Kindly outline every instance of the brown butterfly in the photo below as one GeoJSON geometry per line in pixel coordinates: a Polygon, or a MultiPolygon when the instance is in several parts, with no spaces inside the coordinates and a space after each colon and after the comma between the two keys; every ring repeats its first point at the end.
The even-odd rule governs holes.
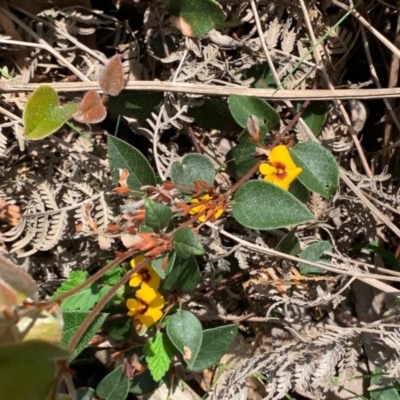
{"type": "MultiPolygon", "coordinates": [[[[81,102],[78,110],[72,117],[77,121],[83,123],[98,123],[104,120],[107,114],[106,108],[104,104],[108,101],[108,96],[100,96],[95,90],[89,90],[84,96],[81,102]]],[[[110,96],[117,96],[121,91],[124,84],[124,74],[120,55],[115,55],[108,61],[100,75],[98,82],[101,89],[110,96]]]]}

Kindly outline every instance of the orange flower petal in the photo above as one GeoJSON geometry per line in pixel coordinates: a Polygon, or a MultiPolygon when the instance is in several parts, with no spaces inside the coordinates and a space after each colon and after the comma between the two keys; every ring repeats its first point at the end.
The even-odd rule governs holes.
{"type": "Polygon", "coordinates": [[[148,285],[144,283],[143,283],[140,289],[136,291],[136,297],[138,300],[143,302],[149,305],[149,306],[153,306],[153,304],[157,304],[157,305],[164,301],[164,300],[161,294],[155,289],[148,285]]]}
{"type": "Polygon", "coordinates": [[[202,223],[206,221],[206,214],[201,215],[198,219],[198,221],[202,223]]]}
{"type": "Polygon", "coordinates": [[[194,207],[190,210],[190,214],[193,215],[194,215],[201,212],[206,208],[204,204],[201,204],[201,205],[194,207]]]}
{"type": "MultiPolygon", "coordinates": [[[[129,282],[130,287],[136,287],[142,284],[143,282],[156,289],[160,286],[160,278],[156,271],[151,267],[150,263],[147,263],[138,273],[134,273],[129,282]]],[[[145,258],[141,254],[132,259],[130,263],[132,268],[134,268],[145,258]]]]}
{"type": "Polygon", "coordinates": [[[224,210],[222,208],[218,208],[215,213],[215,219],[217,219],[223,214],[224,210]]]}
{"type": "MultiPolygon", "coordinates": [[[[280,187],[285,190],[288,190],[290,185],[302,171],[302,168],[298,167],[297,168],[289,170],[286,172],[285,177],[280,179],[279,176],[276,176],[272,183],[280,187]]],[[[266,180],[266,177],[263,179],[266,180]]]]}
{"type": "Polygon", "coordinates": [[[272,174],[264,176],[263,180],[270,183],[275,184],[276,174],[272,174]]]}
{"type": "Polygon", "coordinates": [[[134,273],[136,274],[133,274],[129,282],[129,284],[131,287],[135,287],[139,286],[142,282],[142,276],[138,273],[134,273]]]}
{"type": "Polygon", "coordinates": [[[277,169],[273,166],[267,163],[263,163],[259,165],[259,170],[262,175],[268,175],[275,174],[277,173],[277,169]]]}
{"type": "Polygon", "coordinates": [[[142,309],[143,305],[142,302],[132,298],[128,298],[130,299],[127,299],[126,304],[127,308],[133,313],[138,312],[142,309]]]}
{"type": "Polygon", "coordinates": [[[297,168],[287,170],[286,173],[286,175],[283,181],[287,182],[288,185],[290,185],[298,176],[302,171],[302,168],[298,167],[295,167],[297,168]]]}
{"type": "Polygon", "coordinates": [[[297,167],[292,159],[289,151],[287,146],[283,145],[278,145],[272,149],[270,154],[269,157],[269,162],[273,165],[279,164],[283,164],[285,166],[285,170],[295,169],[297,167]]]}
{"type": "Polygon", "coordinates": [[[151,269],[150,264],[148,270],[147,268],[148,275],[150,278],[148,282],[144,282],[148,285],[154,288],[154,289],[158,289],[160,285],[161,279],[157,272],[152,268],[151,269]]]}
{"type": "Polygon", "coordinates": [[[130,263],[132,268],[134,268],[142,261],[143,261],[145,257],[141,254],[140,254],[136,256],[130,261],[130,263]]]}
{"type": "Polygon", "coordinates": [[[153,309],[149,308],[144,314],[139,314],[135,315],[135,320],[139,320],[141,324],[147,327],[149,327],[159,320],[160,320],[163,314],[159,309],[153,309]]]}
{"type": "MultiPolygon", "coordinates": [[[[287,180],[283,180],[275,179],[272,183],[277,186],[281,188],[281,189],[288,190],[290,185],[291,184],[286,181],[287,180]]],[[[264,179],[265,181],[265,178],[264,179]]]]}

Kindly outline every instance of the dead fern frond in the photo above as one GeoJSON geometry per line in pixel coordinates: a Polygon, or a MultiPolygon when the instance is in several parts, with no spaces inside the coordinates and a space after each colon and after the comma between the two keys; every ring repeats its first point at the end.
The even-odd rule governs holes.
{"type": "MultiPolygon", "coordinates": [[[[358,354],[358,349],[355,353],[353,349],[357,347],[358,333],[351,329],[343,330],[338,327],[338,331],[326,332],[318,337],[308,338],[302,342],[287,345],[248,360],[233,371],[224,374],[215,389],[209,400],[221,400],[245,395],[247,389],[244,384],[246,377],[257,372],[264,374],[268,380],[267,389],[268,394],[264,400],[273,400],[282,398],[293,388],[310,392],[317,398],[334,384],[332,380],[336,373],[336,367],[350,352],[352,359],[358,354]]],[[[341,368],[352,367],[352,363],[347,364],[342,363],[341,368]]]]}

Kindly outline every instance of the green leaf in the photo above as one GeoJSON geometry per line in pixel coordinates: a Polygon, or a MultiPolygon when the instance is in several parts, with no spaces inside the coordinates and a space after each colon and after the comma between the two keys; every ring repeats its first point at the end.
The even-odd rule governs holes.
{"type": "MultiPolygon", "coordinates": [[[[86,317],[89,313],[81,311],[63,311],[64,327],[62,341],[62,347],[66,348],[71,339],[79,328],[86,317]]],[[[103,324],[109,313],[99,313],[91,324],[87,330],[82,336],[79,342],[76,347],[71,354],[70,361],[77,357],[82,350],[86,347],[97,331],[103,324]]]]}
{"type": "Polygon", "coordinates": [[[152,376],[155,381],[160,381],[164,377],[166,373],[169,369],[171,363],[171,359],[173,355],[173,346],[166,335],[160,332],[156,332],[158,333],[153,337],[148,340],[143,349],[150,372],[152,376]]]}
{"type": "Polygon", "coordinates": [[[211,130],[216,129],[223,132],[228,131],[234,131],[241,130],[240,127],[233,118],[226,103],[219,100],[213,99],[205,98],[203,104],[197,107],[193,107],[188,110],[187,115],[193,119],[196,124],[211,130]]]}
{"type": "Polygon", "coordinates": [[[156,258],[150,262],[151,265],[153,269],[157,272],[161,279],[163,279],[169,274],[174,263],[175,262],[176,252],[173,251],[173,252],[169,254],[168,263],[164,270],[163,268],[164,264],[164,260],[166,256],[164,254],[156,258]]]}
{"type": "Polygon", "coordinates": [[[191,255],[188,259],[183,259],[177,256],[175,256],[171,271],[166,278],[162,281],[162,285],[163,289],[168,291],[173,290],[178,290],[184,292],[188,292],[195,289],[199,283],[200,277],[200,273],[198,265],[195,257],[191,255]]]}
{"type": "Polygon", "coordinates": [[[317,193],[326,198],[331,197],[337,190],[339,183],[339,168],[337,162],[330,152],[321,145],[313,142],[305,142],[296,145],[289,150],[295,164],[303,169],[302,173],[298,176],[299,181],[307,188],[313,192],[317,193]]]}
{"type": "Polygon", "coordinates": [[[297,179],[295,179],[290,185],[289,189],[288,191],[301,202],[304,203],[308,202],[311,196],[311,194],[309,190],[297,179]]]}
{"type": "Polygon", "coordinates": [[[196,359],[187,360],[187,363],[190,370],[200,372],[218,362],[223,355],[227,352],[236,336],[238,328],[237,324],[208,329],[203,331],[203,337],[201,346],[196,359]]]}
{"type": "Polygon", "coordinates": [[[370,395],[370,400],[400,400],[400,396],[394,385],[390,382],[386,380],[387,381],[380,382],[382,378],[385,378],[383,369],[379,366],[375,366],[374,374],[371,377],[371,386],[378,387],[369,391],[370,395]]]}
{"type": "Polygon", "coordinates": [[[175,314],[171,315],[168,320],[167,330],[167,334],[170,340],[183,356],[184,360],[188,363],[197,358],[201,346],[203,334],[201,324],[195,315],[188,311],[184,310],[178,310],[175,314]]]}
{"type": "Polygon", "coordinates": [[[173,237],[173,246],[178,256],[184,259],[188,259],[192,255],[201,255],[205,253],[205,251],[200,242],[199,237],[191,228],[182,228],[177,230],[173,237]]]}
{"type": "Polygon", "coordinates": [[[38,140],[46,137],[57,131],[79,108],[79,104],[75,103],[69,103],[61,107],[59,104],[58,96],[55,90],[51,86],[43,85],[37,88],[29,97],[23,113],[23,120],[25,128],[24,135],[31,140],[38,140]]]}
{"type": "Polygon", "coordinates": [[[249,228],[261,230],[267,230],[298,225],[307,222],[313,221],[315,218],[303,204],[288,192],[275,185],[262,181],[252,180],[243,184],[237,191],[232,204],[232,212],[235,219],[244,226],[249,228]]]}
{"type": "Polygon", "coordinates": [[[248,119],[252,115],[258,119],[261,132],[266,132],[270,130],[278,124],[280,119],[279,113],[266,102],[260,98],[252,96],[230,95],[228,100],[229,104],[229,108],[233,117],[242,128],[246,128],[248,119]]]}
{"type": "MultiPolygon", "coordinates": [[[[87,311],[91,310],[96,303],[109,291],[109,287],[104,287],[99,290],[98,284],[95,283],[62,301],[61,306],[62,310],[76,310],[87,311]]],[[[85,281],[90,275],[85,271],[72,271],[67,281],[63,282],[52,297],[52,299],[74,288],[85,281]]]]}
{"type": "Polygon", "coordinates": [[[122,370],[122,366],[119,366],[103,378],[96,388],[96,394],[103,399],[108,400],[126,400],[127,396],[129,392],[130,385],[130,381],[128,377],[124,374],[122,370]]]}
{"type": "Polygon", "coordinates": [[[124,318],[113,319],[105,321],[104,326],[105,331],[116,341],[120,342],[121,341],[127,340],[131,337],[132,333],[132,320],[128,317],[122,317],[124,318]]]}
{"type": "Polygon", "coordinates": [[[159,92],[152,92],[139,91],[135,92],[123,92],[116,96],[110,96],[107,105],[108,111],[119,115],[123,115],[128,117],[135,118],[143,124],[146,120],[146,119],[151,117],[151,114],[154,110],[163,100],[163,93],[159,92]]]}
{"type": "Polygon", "coordinates": [[[69,275],[68,279],[61,284],[59,288],[57,288],[57,289],[51,298],[51,300],[59,296],[60,295],[65,293],[74,288],[88,279],[89,275],[90,274],[86,271],[72,271],[69,275]]]}
{"type": "MultiPolygon", "coordinates": [[[[332,251],[332,246],[330,242],[326,241],[322,241],[310,245],[301,252],[299,258],[310,261],[317,262],[329,262],[330,258],[326,256],[323,256],[323,253],[332,251]]],[[[326,272],[324,270],[318,267],[312,266],[305,263],[299,263],[298,266],[300,271],[302,275],[317,274],[322,274],[326,272]]]]}
{"type": "Polygon", "coordinates": [[[275,248],[275,250],[279,251],[283,253],[288,254],[295,256],[297,256],[301,251],[300,243],[296,235],[297,228],[293,228],[288,234],[283,237],[275,248]]]}
{"type": "Polygon", "coordinates": [[[95,398],[95,391],[93,388],[89,387],[81,387],[76,390],[76,396],[77,396],[76,400],[94,400],[95,398]]]}
{"type": "MultiPolygon", "coordinates": [[[[250,141],[249,137],[249,133],[246,131],[240,135],[237,145],[230,150],[228,152],[226,156],[227,172],[230,176],[236,179],[239,179],[247,173],[259,160],[253,156],[256,150],[256,144],[250,141]]],[[[264,136],[265,139],[265,133],[264,136]]]]}
{"type": "Polygon", "coordinates": [[[200,1],[196,0],[170,0],[169,7],[170,15],[176,18],[171,18],[171,24],[178,29],[180,29],[183,35],[188,37],[201,36],[206,34],[224,21],[226,17],[218,3],[213,0],[204,0],[200,1]]]}
{"type": "MultiPolygon", "coordinates": [[[[327,117],[328,113],[328,109],[326,103],[321,101],[312,101],[308,105],[303,112],[301,117],[312,132],[316,137],[321,133],[323,127],[327,117]]],[[[300,111],[303,104],[303,102],[294,102],[294,106],[296,111],[300,111]]]]}
{"type": "Polygon", "coordinates": [[[76,400],[94,400],[95,398],[95,391],[93,388],[89,387],[81,387],[76,390],[76,400]]]}
{"type": "MultiPolygon", "coordinates": [[[[148,393],[153,391],[162,384],[162,381],[156,382],[152,377],[149,368],[146,368],[144,372],[138,375],[133,378],[129,392],[137,395],[141,395],[145,393],[148,393]]],[[[128,359],[134,356],[138,358],[141,364],[145,364],[145,357],[143,347],[136,347],[132,349],[125,353],[128,359]]]]}
{"type": "Polygon", "coordinates": [[[145,202],[145,224],[153,229],[157,232],[166,227],[169,223],[172,217],[172,213],[171,208],[163,204],[156,202],[146,197],[145,202]]]}
{"type": "Polygon", "coordinates": [[[182,162],[174,162],[172,165],[170,175],[173,182],[178,185],[190,187],[194,186],[193,182],[201,180],[207,183],[208,185],[213,186],[215,177],[215,169],[209,158],[200,154],[189,154],[182,158],[182,162]]]}
{"type": "Polygon", "coordinates": [[[63,311],[69,310],[73,310],[90,311],[99,300],[99,291],[96,284],[95,284],[83,289],[77,293],[66,299],[61,303],[61,307],[63,311]]]}
{"type": "Polygon", "coordinates": [[[49,394],[55,383],[56,369],[57,371],[56,362],[59,360],[68,360],[68,353],[64,350],[50,343],[34,340],[29,340],[15,344],[8,344],[5,346],[0,346],[0,395],[2,400],[11,400],[34,399],[43,400],[48,399],[49,394]]]}
{"type": "Polygon", "coordinates": [[[110,135],[108,135],[108,155],[111,174],[114,182],[118,182],[120,169],[125,169],[130,173],[127,179],[127,183],[130,189],[139,191],[142,186],[148,185],[155,186],[157,182],[155,174],[149,163],[142,153],[132,146],[121,140],[110,135]]]}
{"type": "Polygon", "coordinates": [[[102,283],[112,286],[120,281],[125,272],[125,271],[122,267],[118,266],[115,266],[117,267],[113,267],[110,271],[108,271],[103,275],[101,279],[102,283]]]}
{"type": "Polygon", "coordinates": [[[256,88],[276,88],[277,86],[273,76],[267,63],[263,64],[258,64],[254,65],[247,69],[243,69],[236,72],[241,75],[241,80],[247,80],[253,78],[254,82],[249,86],[256,88]]]}

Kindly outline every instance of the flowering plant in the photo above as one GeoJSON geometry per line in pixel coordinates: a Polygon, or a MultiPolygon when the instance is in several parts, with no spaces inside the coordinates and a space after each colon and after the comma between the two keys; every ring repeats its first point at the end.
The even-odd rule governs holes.
{"type": "MultiPolygon", "coordinates": [[[[118,257],[105,267],[101,284],[84,275],[73,283],[78,288],[91,285],[78,296],[92,299],[90,304],[103,305],[111,315],[117,309],[125,317],[123,335],[119,326],[110,319],[105,325],[108,335],[129,342],[135,333],[147,337],[143,350],[148,368],[154,380],[159,381],[168,371],[173,358],[178,355],[190,370],[199,371],[217,362],[230,346],[237,332],[238,324],[215,325],[205,330],[186,298],[197,298],[209,285],[209,276],[215,268],[207,255],[222,245],[210,239],[210,230],[218,233],[218,226],[232,226],[266,231],[274,229],[292,227],[315,220],[315,216],[306,205],[311,191],[327,198],[337,189],[338,171],[336,163],[330,153],[321,146],[311,142],[299,143],[281,138],[266,143],[267,132],[279,121],[279,114],[261,99],[230,96],[229,101],[233,118],[244,129],[236,145],[226,156],[226,164],[220,167],[230,185],[216,184],[217,173],[214,164],[207,156],[200,154],[189,154],[171,164],[169,180],[160,181],[146,158],[137,149],[110,135],[108,139],[110,169],[117,187],[113,191],[114,195],[127,197],[127,201],[120,222],[99,230],[97,221],[90,215],[91,208],[86,206],[79,233],[89,228],[93,234],[99,234],[99,243],[119,242],[127,251],[117,253],[118,257]],[[122,263],[130,259],[130,269],[122,263]],[[91,293],[99,293],[94,301],[91,293]],[[248,110],[255,110],[255,116],[248,110]]],[[[77,342],[82,333],[79,327],[71,342],[77,342]]],[[[285,287],[281,282],[276,288],[284,293],[285,287]]],[[[73,304],[75,294],[63,304],[73,304]]],[[[61,292],[57,298],[63,300],[66,294],[61,292]]],[[[318,250],[326,251],[327,245],[318,250]]]]}

